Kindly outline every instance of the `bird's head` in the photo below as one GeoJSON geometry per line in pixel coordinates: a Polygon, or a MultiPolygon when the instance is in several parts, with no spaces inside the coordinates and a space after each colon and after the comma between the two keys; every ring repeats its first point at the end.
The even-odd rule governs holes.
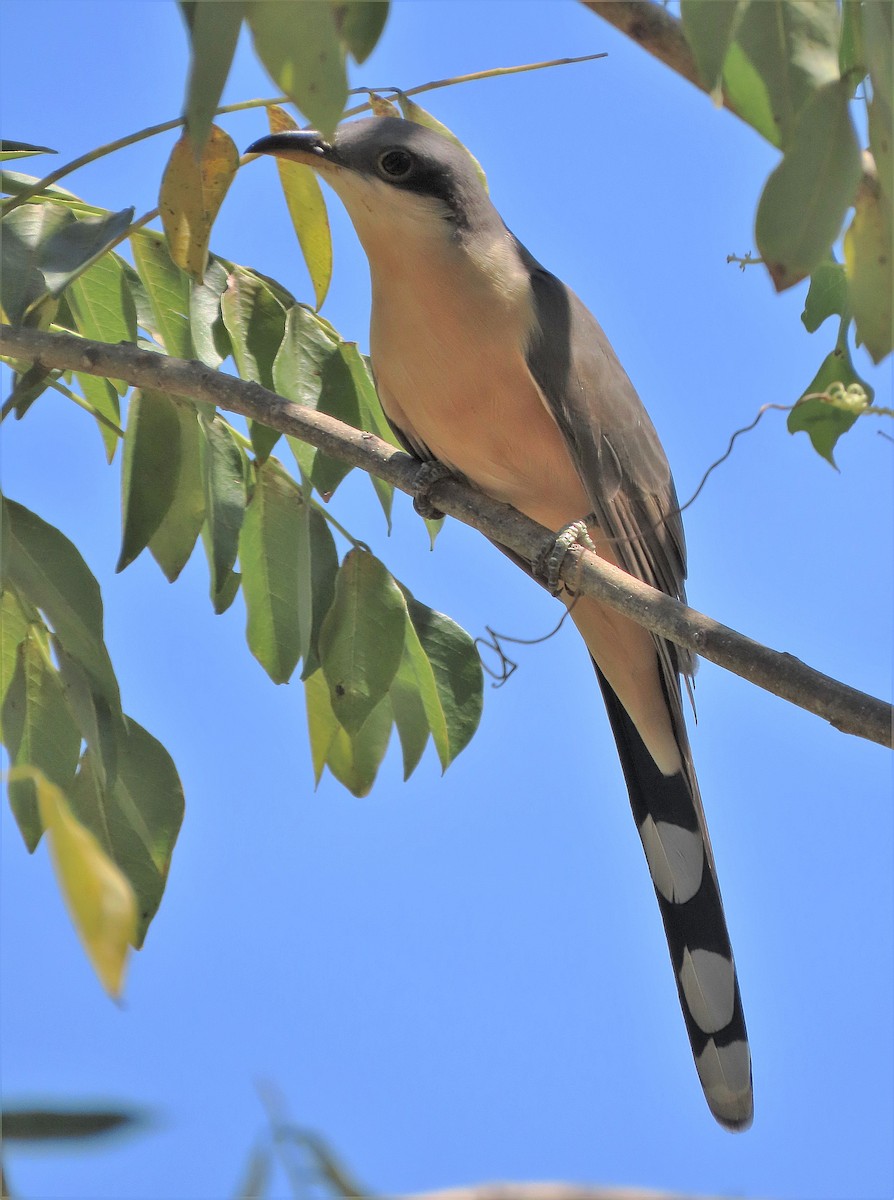
{"type": "Polygon", "coordinates": [[[502,224],[491,204],[470,155],[442,135],[413,122],[394,117],[375,117],[344,124],[329,141],[316,131],[286,131],[265,136],[248,147],[247,153],[266,154],[312,167],[331,185],[343,202],[370,257],[386,241],[395,252],[406,238],[411,242],[425,237],[461,242],[473,233],[502,224]]]}

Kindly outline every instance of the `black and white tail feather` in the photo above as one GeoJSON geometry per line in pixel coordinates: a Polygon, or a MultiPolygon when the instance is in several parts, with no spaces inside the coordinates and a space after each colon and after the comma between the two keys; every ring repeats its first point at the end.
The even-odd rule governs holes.
{"type": "Polygon", "coordinates": [[[669,777],[659,771],[632,721],[597,667],[597,672],[629,792],[634,818],[642,841],[662,917],[680,1001],[695,1063],[708,1105],[718,1121],[731,1130],[745,1130],[752,1124],[753,1112],[751,1061],[737,976],[717,878],[685,732],[680,747],[685,769],[669,777]]]}

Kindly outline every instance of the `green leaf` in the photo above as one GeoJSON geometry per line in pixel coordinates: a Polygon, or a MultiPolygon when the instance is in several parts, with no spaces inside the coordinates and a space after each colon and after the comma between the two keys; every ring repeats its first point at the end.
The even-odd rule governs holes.
{"type": "Polygon", "coordinates": [[[239,153],[231,137],[220,127],[213,125],[200,151],[189,134],[185,134],[175,143],[163,176],[159,200],[160,214],[172,260],[194,280],[202,280],[206,268],[212,226],[239,165],[239,153]]]}
{"type": "Polygon", "coordinates": [[[766,86],[775,123],[780,133],[782,147],[788,148],[800,113],[818,90],[839,80],[838,54],[840,22],[837,0],[761,0],[748,6],[739,27],[736,40],[759,74],[766,86]]]}
{"type": "Polygon", "coordinates": [[[51,854],[60,887],[73,921],[93,967],[107,992],[116,998],[121,993],[130,944],[135,940],[137,902],[129,883],[104,851],[97,838],[77,820],[62,790],[40,775],[37,784],[41,820],[47,831],[51,854]]]}
{"type": "Polygon", "coordinates": [[[869,147],[875,161],[879,184],[889,204],[894,204],[894,155],[892,155],[892,105],[875,94],[868,108],[869,147]]]}
{"type": "Polygon", "coordinates": [[[839,233],[846,210],[853,200],[861,175],[860,153],[849,111],[847,84],[840,80],[817,91],[804,108],[781,163],[771,174],[762,193],[756,216],[756,241],[778,292],[784,290],[810,274],[831,253],[831,247],[839,233]]]}
{"type": "MultiPolygon", "coordinates": [[[[409,608],[404,651],[404,678],[409,679],[411,673],[443,771],[455,756],[451,752],[451,733],[448,721],[448,713],[443,703],[433,665],[415,627],[409,608]]],[[[408,607],[413,600],[411,595],[403,588],[408,607]]],[[[421,606],[427,614],[432,612],[421,606]]]]}
{"type": "Polygon", "coordinates": [[[170,583],[175,581],[191,555],[205,519],[205,495],[201,449],[201,437],[196,409],[186,402],[175,404],[175,412],[179,425],[177,441],[179,456],[175,486],[171,502],[158,527],[149,540],[149,548],[170,583]]]}
{"type": "Polygon", "coordinates": [[[55,150],[45,147],[7,139],[1,139],[0,144],[0,161],[9,161],[17,158],[34,156],[44,154],[57,154],[55,150]]]}
{"type": "Polygon", "coordinates": [[[243,271],[254,280],[260,282],[279,302],[285,311],[298,302],[289,290],[276,280],[252,268],[237,267],[233,264],[228,264],[231,272],[238,270],[243,271]]]}
{"type": "MultiPolygon", "coordinates": [[[[75,372],[74,376],[85,398],[98,415],[106,417],[109,422],[120,428],[120,406],[118,393],[110,380],[80,372],[75,372]]],[[[107,462],[112,462],[121,435],[112,427],[97,416],[96,424],[104,445],[107,462]]]]}
{"type": "Polygon", "coordinates": [[[299,640],[299,659],[305,662],[310,652],[313,624],[313,577],[311,531],[310,485],[306,484],[302,497],[302,503],[299,510],[299,522],[296,549],[298,563],[297,580],[297,617],[299,640]]]}
{"type": "MultiPolygon", "coordinates": [[[[389,692],[394,720],[401,744],[405,782],[421,760],[431,731],[430,722],[420,692],[420,680],[416,666],[422,666],[432,694],[432,708],[437,712],[439,708],[433,673],[412,626],[407,622],[406,641],[412,641],[417,649],[415,661],[405,643],[403,656],[389,692]]],[[[442,745],[447,743],[446,724],[440,730],[442,745]]]]}
{"type": "MultiPolygon", "coordinates": [[[[286,312],[266,282],[257,275],[236,266],[229,277],[227,287],[221,297],[221,309],[223,320],[230,337],[234,358],[239,374],[243,379],[259,383],[269,390],[275,390],[273,364],[283,339],[286,323],[286,312]]],[[[280,437],[279,433],[254,421],[250,426],[253,446],[260,460],[266,458],[280,437]]]]}
{"type": "Polygon", "coordinates": [[[338,338],[334,336],[329,325],[304,305],[297,304],[290,307],[285,317],[284,331],[272,367],[272,388],[287,399],[315,409],[319,407],[324,384],[323,375],[324,367],[331,357],[338,352],[338,338]]]}
{"type": "Polygon", "coordinates": [[[328,765],[334,776],[356,797],[361,798],[369,793],[388,745],[392,722],[390,703],[387,696],[374,708],[361,728],[353,737],[341,726],[332,708],[329,688],[322,671],[318,671],[305,680],[305,691],[309,732],[316,782],[319,783],[324,767],[328,765]]]}
{"type": "MultiPolygon", "coordinates": [[[[322,387],[317,409],[337,419],[354,428],[360,428],[359,402],[353,378],[347,363],[337,351],[324,362],[322,370],[322,387]]],[[[314,486],[324,499],[328,500],[352,469],[350,464],[317,450],[313,458],[313,464],[309,473],[314,486]]],[[[295,446],[295,439],[288,438],[290,445],[295,446]]]]}
{"type": "Polygon", "coordinates": [[[234,598],[236,589],[230,584],[237,555],[246,502],[243,453],[230,426],[218,416],[210,420],[202,419],[200,423],[203,433],[202,458],[207,537],[206,543],[211,579],[211,596],[216,613],[224,612],[234,598]]]}
{"type": "MultiPolygon", "coordinates": [[[[382,409],[375,387],[369,360],[360,353],[356,343],[342,342],[338,351],[349,369],[357,396],[358,426],[363,430],[371,432],[397,448],[402,448],[382,409]]],[[[386,519],[389,535],[391,531],[391,520],[394,492],[393,486],[373,475],[368,475],[370,481],[376,493],[386,519]]]]}
{"type": "Polygon", "coordinates": [[[684,32],[693,54],[701,81],[717,104],[722,100],[721,84],[725,59],[750,0],[727,0],[723,4],[714,0],[681,0],[680,10],[684,32]]]}
{"type": "Polygon", "coordinates": [[[347,98],[347,82],[344,51],[337,33],[334,9],[328,0],[305,0],[299,5],[274,4],[261,0],[252,0],[246,7],[246,17],[251,29],[256,52],[270,75],[317,129],[327,136],[332,135],[344,109],[347,98]]]}
{"type": "Polygon", "coordinates": [[[309,739],[314,770],[315,784],[319,784],[325,767],[332,742],[339,733],[347,738],[332,710],[329,694],[329,689],[322,671],[318,669],[304,680],[309,739]]]}
{"type": "Polygon", "coordinates": [[[841,25],[841,35],[839,45],[839,70],[842,78],[853,71],[852,94],[855,89],[861,76],[866,74],[862,28],[860,0],[842,0],[841,25]]]}
{"type": "Polygon", "coordinates": [[[105,217],[84,216],[80,221],[63,205],[55,202],[20,206],[3,219],[3,229],[0,289],[3,307],[10,321],[19,324],[44,295],[57,296],[96,261],[128,229],[133,217],[133,207],[105,217]]]}
{"type": "Polygon", "coordinates": [[[142,389],[134,392],[129,405],[122,468],[122,512],[123,524],[122,545],[115,572],[121,572],[139,555],[159,528],[174,500],[180,471],[180,420],[176,403],[164,393],[142,389]]]}
{"type": "Polygon", "coordinates": [[[389,10],[388,0],[345,0],[345,2],[334,3],[335,19],[340,38],[358,63],[363,63],[377,44],[385,25],[389,10]]]}
{"type": "Polygon", "coordinates": [[[191,44],[190,72],[185,113],[187,129],[194,144],[200,148],[204,146],[232,64],[243,16],[243,6],[240,0],[203,0],[192,8],[188,24],[191,44]]]}
{"type": "Polygon", "coordinates": [[[874,98],[882,100],[889,108],[894,100],[894,66],[891,49],[894,38],[894,11],[889,3],[870,2],[861,5],[863,36],[866,62],[872,81],[874,98]]]}
{"type": "MultiPolygon", "coordinates": [[[[65,294],[78,331],[85,338],[112,343],[137,340],[136,311],[123,260],[115,253],[106,253],[66,290],[65,294]]],[[[128,386],[122,379],[113,381],[77,372],[76,377],[84,395],[95,411],[116,425],[120,425],[120,407],[117,396],[126,394],[128,386]]],[[[120,435],[102,420],[96,420],[105,447],[107,459],[111,463],[120,435]]]]}
{"type": "Polygon", "coordinates": [[[405,119],[410,120],[441,135],[462,151],[468,158],[472,164],[485,191],[489,191],[486,175],[481,165],[468,149],[450,129],[417,103],[401,91],[397,91],[396,96],[398,104],[405,119]]]}
{"type": "Polygon", "coordinates": [[[892,257],[893,236],[891,204],[879,188],[863,187],[858,195],[855,214],[844,240],[844,249],[850,306],[856,326],[857,344],[864,344],[876,364],[891,352],[894,329],[892,257]]]}
{"type": "Polygon", "coordinates": [[[399,665],[403,649],[406,612],[402,595],[395,581],[382,563],[367,551],[354,549],[345,557],[336,580],[335,597],[320,631],[319,650],[323,671],[329,686],[332,708],[339,722],[349,734],[356,734],[374,709],[386,695],[399,665]]]}
{"type": "MultiPolygon", "coordinates": [[[[358,419],[357,399],[351,376],[339,358],[339,343],[328,324],[303,305],[293,305],[286,315],[285,333],[273,366],[274,389],[286,398],[327,413],[356,427],[358,419]]],[[[310,478],[319,492],[327,499],[351,469],[348,464],[333,459],[305,443],[289,436],[288,441],[303,473],[310,478]]]]}
{"type": "Polygon", "coordinates": [[[24,641],[30,624],[42,625],[39,613],[27,600],[18,594],[8,581],[4,579],[3,588],[0,592],[0,708],[1,708],[14,675],[18,668],[20,644],[24,641]]]}
{"type": "Polygon", "coordinates": [[[302,535],[302,497],[299,489],[278,465],[268,461],[257,467],[255,489],[245,513],[239,541],[239,554],[242,570],[242,586],[247,612],[247,638],[250,649],[275,683],[287,683],[300,657],[302,640],[299,606],[301,559],[299,541],[302,535]]]}
{"type": "Polygon", "coordinates": [[[388,747],[392,725],[392,714],[389,700],[387,696],[374,709],[358,731],[351,736],[341,727],[332,741],[327,759],[327,764],[335,777],[356,797],[361,798],[369,794],[388,747]]]}
{"type": "MultiPolygon", "coordinates": [[[[189,325],[190,282],[188,276],[172,261],[163,235],[144,228],[134,232],[129,239],[138,273],[147,293],[154,323],[153,335],[158,335],[165,350],[171,356],[190,359],[192,346],[189,325]]],[[[139,318],[141,326],[148,329],[143,320],[139,318]]]]}
{"type": "Polygon", "coordinates": [[[95,770],[101,787],[111,786],[117,773],[118,737],[124,728],[122,716],[117,721],[106,700],[96,692],[88,675],[78,661],[66,652],[57,639],[53,637],[53,647],[67,704],[83,740],[91,751],[95,770]]]}
{"type": "Polygon", "coordinates": [[[837,469],[833,454],[838,439],[851,428],[872,397],[872,391],[856,373],[846,346],[839,346],[827,356],[816,375],[790,413],[787,422],[788,431],[793,434],[799,431],[807,432],[816,451],[837,469]],[[837,393],[855,384],[863,388],[863,400],[838,398],[837,393]]]}
{"type": "Polygon", "coordinates": [[[23,206],[6,216],[3,221],[3,237],[0,243],[0,303],[6,320],[14,324],[21,323],[29,307],[50,290],[43,269],[43,262],[47,252],[46,248],[55,233],[63,231],[77,220],[63,205],[48,204],[23,206]]]}
{"type": "MultiPolygon", "coordinates": [[[[139,336],[141,329],[147,333],[161,345],[163,341],[161,333],[154,316],[148,290],[134,267],[127,260],[121,260],[126,283],[132,299],[135,310],[139,336]]],[[[65,301],[64,294],[61,300],[65,301]]],[[[165,244],[162,237],[161,242],[165,244]]]]}
{"type": "MultiPolygon", "coordinates": [[[[276,164],[282,189],[314,290],[317,310],[321,307],[327,295],[332,276],[332,247],[328,215],[320,184],[315,172],[310,166],[276,157],[276,164]]],[[[266,110],[271,134],[299,128],[297,124],[280,106],[272,105],[266,110]]]]}
{"type": "Polygon", "coordinates": [[[845,270],[842,264],[830,259],[813,271],[801,319],[807,331],[811,333],[815,332],[827,318],[833,315],[844,316],[848,311],[848,290],[845,270]]]}
{"type": "MultiPolygon", "coordinates": [[[[136,312],[133,300],[124,272],[122,260],[115,253],[106,253],[67,288],[66,296],[79,333],[86,338],[110,343],[137,342],[136,312]]],[[[115,381],[116,389],[121,396],[128,390],[128,385],[122,381],[115,381]]]]}
{"type": "Polygon", "coordinates": [[[120,700],[117,683],[103,639],[103,613],[99,586],[75,546],[56,529],[19,504],[4,498],[2,502],[3,522],[4,572],[21,597],[41,610],[64,648],[88,673],[95,689],[108,703],[112,714],[120,715],[120,700]]]}
{"type": "Polygon", "coordinates": [[[175,766],[164,747],[129,716],[126,721],[126,733],[119,742],[118,773],[113,787],[105,792],[99,787],[90,754],[85,757],[70,799],[72,810],[79,821],[90,830],[130,883],[137,898],[137,923],[133,946],[140,948],[163,895],[173,850],[182,821],[184,809],[183,791],[175,766]]]}
{"type": "Polygon", "coordinates": [[[734,42],[727,53],[723,71],[723,86],[732,109],[774,146],[781,147],[781,135],[774,117],[767,88],[761,77],[740,46],[734,42]]]}
{"type": "Polygon", "coordinates": [[[310,570],[312,620],[309,650],[305,657],[302,678],[305,679],[320,667],[318,647],[321,627],[335,596],[335,584],[339,566],[338,555],[334,539],[324,516],[315,506],[308,505],[309,520],[310,570]]]}
{"type": "MultiPolygon", "coordinates": [[[[438,745],[438,727],[430,714],[430,722],[443,767],[447,767],[470,741],[478,726],[483,705],[483,674],[479,655],[472,639],[462,628],[445,615],[429,608],[407,595],[406,600],[410,620],[433,670],[440,705],[447,728],[447,745],[444,751],[438,745]]],[[[422,699],[426,703],[426,692],[421,690],[422,699]]]]}
{"type": "MultiPolygon", "coordinates": [[[[80,751],[80,734],[70,713],[59,676],[49,657],[46,632],[31,625],[18,648],[16,668],[6,694],[2,712],[3,736],[13,766],[35,768],[64,790],[73,784],[80,751]]],[[[29,851],[33,851],[39,841],[43,827],[38,812],[38,800],[33,776],[24,775],[9,782],[9,796],[12,809],[29,851]]]]}
{"type": "Polygon", "coordinates": [[[189,325],[194,357],[215,371],[232,352],[230,341],[221,313],[221,297],[227,286],[228,272],[223,263],[212,256],[209,260],[203,281],[191,283],[189,301],[189,325]]]}
{"type": "Polygon", "coordinates": [[[138,1112],[123,1109],[101,1108],[56,1109],[46,1108],[15,1109],[4,1105],[3,1116],[3,1134],[5,1140],[15,1142],[43,1142],[57,1140],[80,1140],[141,1123],[143,1119],[138,1112]]]}
{"type": "MultiPolygon", "coordinates": [[[[50,185],[43,188],[34,198],[35,202],[44,202],[50,200],[60,200],[70,202],[70,207],[74,212],[81,211],[94,215],[107,215],[109,210],[88,205],[73,193],[58,185],[50,185]]],[[[0,172],[0,191],[16,196],[26,191],[31,193],[34,187],[42,182],[37,177],[25,173],[5,170],[0,172]]]]}

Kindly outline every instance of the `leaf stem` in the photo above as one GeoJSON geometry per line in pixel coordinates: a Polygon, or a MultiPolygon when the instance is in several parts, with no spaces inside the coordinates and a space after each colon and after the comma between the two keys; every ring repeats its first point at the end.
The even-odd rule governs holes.
{"type": "Polygon", "coordinates": [[[368,544],[352,536],[349,532],[332,514],[328,508],[317,500],[311,499],[310,503],[330,525],[331,525],[355,548],[370,551],[368,544]]]}

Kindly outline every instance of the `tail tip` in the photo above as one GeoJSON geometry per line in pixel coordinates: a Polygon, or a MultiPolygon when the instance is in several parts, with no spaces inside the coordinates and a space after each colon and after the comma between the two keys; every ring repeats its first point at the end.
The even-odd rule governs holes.
{"type": "Polygon", "coordinates": [[[737,1096],[732,1096],[720,1103],[715,1099],[708,1098],[713,1115],[723,1127],[732,1132],[745,1132],[750,1128],[753,1122],[753,1096],[750,1088],[737,1096]]]}
{"type": "Polygon", "coordinates": [[[751,1126],[753,1119],[753,1094],[750,1053],[747,1041],[738,1038],[724,1046],[717,1046],[714,1039],[709,1039],[704,1051],[696,1059],[696,1065],[708,1105],[718,1122],[726,1128],[735,1132],[743,1132],[751,1126]]]}

